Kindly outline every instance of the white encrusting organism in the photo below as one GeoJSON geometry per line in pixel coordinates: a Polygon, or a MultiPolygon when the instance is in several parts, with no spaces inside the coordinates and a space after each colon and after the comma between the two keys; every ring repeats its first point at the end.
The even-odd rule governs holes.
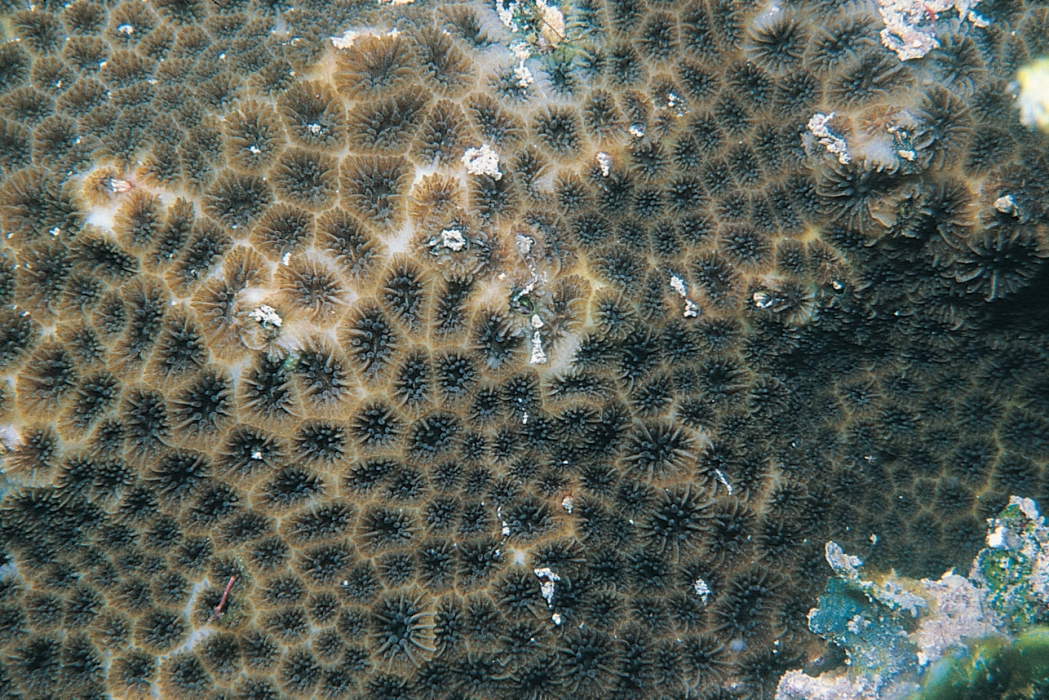
{"type": "Polygon", "coordinates": [[[282,318],[274,308],[268,305],[262,304],[251,312],[249,316],[265,328],[280,328],[283,323],[282,318]]]}
{"type": "Polygon", "coordinates": [[[478,148],[468,148],[461,159],[469,174],[476,175],[487,175],[496,180],[501,179],[502,173],[499,168],[499,155],[487,144],[483,144],[478,148]]]}
{"type": "Polygon", "coordinates": [[[549,606],[553,606],[553,598],[555,591],[556,583],[560,581],[560,576],[548,567],[541,567],[534,569],[534,573],[540,581],[540,590],[542,596],[549,606]]]}
{"type": "Polygon", "coordinates": [[[836,114],[832,112],[828,114],[817,113],[808,121],[807,129],[815,136],[828,152],[836,156],[839,162],[843,164],[848,164],[852,157],[846,141],[832,130],[829,124],[836,114]]]}

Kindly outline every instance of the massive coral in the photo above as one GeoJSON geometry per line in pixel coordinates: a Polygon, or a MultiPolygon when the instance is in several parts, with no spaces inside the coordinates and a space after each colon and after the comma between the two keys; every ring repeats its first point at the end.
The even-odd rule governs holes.
{"type": "Polygon", "coordinates": [[[768,697],[782,671],[823,653],[804,616],[823,587],[822,543],[833,537],[877,566],[933,577],[976,553],[986,518],[1011,495],[1041,495],[1049,444],[1049,359],[1045,354],[1046,136],[1022,125],[1006,88],[1027,55],[1045,51],[1046,9],[1036,2],[981,3],[981,23],[928,16],[937,47],[907,62],[882,45],[876,5],[810,1],[787,8],[738,0],[443,3],[197,1],[5,4],[0,66],[0,433],[3,443],[0,513],[0,693],[13,697],[458,698],[768,697]]]}

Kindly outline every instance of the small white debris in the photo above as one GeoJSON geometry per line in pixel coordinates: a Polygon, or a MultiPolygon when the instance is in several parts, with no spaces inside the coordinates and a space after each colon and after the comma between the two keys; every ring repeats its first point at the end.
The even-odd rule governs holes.
{"type": "Polygon", "coordinates": [[[571,514],[573,510],[574,506],[574,498],[571,496],[565,496],[561,502],[561,506],[567,513],[571,514]]]}
{"type": "Polygon", "coordinates": [[[60,236],[61,232],[61,228],[57,227],[54,227],[47,232],[54,237],[60,236]]]}
{"type": "Polygon", "coordinates": [[[471,148],[467,150],[461,159],[469,174],[478,175],[487,175],[496,180],[500,180],[502,176],[499,166],[499,155],[485,143],[479,148],[471,148]]]}
{"type": "Polygon", "coordinates": [[[693,589],[696,595],[700,597],[704,605],[706,604],[711,593],[711,590],[703,578],[697,578],[693,584],[693,589]]]}
{"type": "Polygon", "coordinates": [[[125,23],[126,24],[118,25],[117,31],[128,36],[134,33],[135,30],[133,26],[125,23]]]}
{"type": "Polygon", "coordinates": [[[530,70],[522,63],[514,67],[513,71],[514,81],[517,86],[523,89],[527,88],[534,83],[534,78],[530,70]]]}
{"type": "Polygon", "coordinates": [[[542,320],[538,314],[533,314],[530,320],[530,322],[533,328],[538,329],[543,328],[544,324],[542,320]]]}
{"type": "Polygon", "coordinates": [[[251,145],[248,149],[250,153],[257,155],[261,153],[262,151],[255,145],[251,145]]]}
{"type": "Polygon", "coordinates": [[[553,597],[555,592],[555,586],[556,582],[560,581],[560,576],[554,572],[548,567],[541,567],[533,570],[540,582],[541,586],[541,595],[547,601],[548,606],[552,606],[553,597]]]}
{"type": "Polygon", "coordinates": [[[1018,213],[1019,209],[1012,194],[1006,194],[996,199],[993,204],[995,209],[1000,212],[1009,214],[1015,217],[1018,213]]]}
{"type": "Polygon", "coordinates": [[[610,173],[610,169],[612,161],[611,156],[605,152],[597,152],[596,159],[602,175],[602,177],[608,177],[610,173]]]}
{"type": "Polygon", "coordinates": [[[728,491],[728,495],[733,495],[733,488],[725,475],[720,469],[715,469],[715,474],[717,481],[721,483],[726,487],[728,491]]]}
{"type": "Polygon", "coordinates": [[[563,622],[563,617],[558,613],[553,613],[551,619],[555,625],[560,626],[563,622]]]}
{"type": "Polygon", "coordinates": [[[322,130],[322,126],[316,123],[312,123],[307,126],[309,132],[314,135],[318,135],[322,130]]]}
{"type": "Polygon", "coordinates": [[[681,297],[685,300],[683,312],[683,316],[687,318],[693,318],[699,316],[699,309],[697,304],[691,300],[687,298],[687,287],[683,278],[673,273],[670,280],[670,287],[681,297]]]}
{"type": "Polygon", "coordinates": [[[548,358],[542,346],[542,340],[540,330],[535,330],[532,337],[532,346],[530,358],[530,364],[534,365],[546,363],[548,358]]]}
{"type": "Polygon", "coordinates": [[[290,261],[291,254],[290,251],[284,254],[281,259],[281,264],[285,266],[289,265],[290,261]]]}
{"type": "Polygon", "coordinates": [[[667,95],[667,101],[666,108],[671,111],[677,116],[681,117],[687,114],[689,111],[683,99],[673,92],[669,92],[667,95]]]}
{"type": "Polygon", "coordinates": [[[751,296],[754,304],[757,308],[766,309],[771,307],[774,303],[774,297],[767,291],[762,290],[756,292],[751,296]]]}
{"type": "Polygon", "coordinates": [[[887,127],[887,131],[893,138],[895,151],[898,156],[912,162],[916,159],[917,153],[913,147],[911,138],[907,130],[903,126],[896,124],[891,124],[887,127]]]}
{"type": "Polygon", "coordinates": [[[454,252],[458,252],[462,250],[466,247],[467,243],[462,231],[457,228],[444,229],[440,233],[442,246],[454,252]]]}
{"type": "Polygon", "coordinates": [[[527,425],[529,419],[529,415],[527,411],[524,411],[523,414],[522,421],[522,425],[527,425]]]}
{"type": "Polygon", "coordinates": [[[275,309],[268,305],[263,304],[250,313],[250,317],[265,328],[280,328],[284,322],[275,309]]]}
{"type": "Polygon", "coordinates": [[[684,280],[676,274],[671,274],[670,284],[671,288],[677,292],[681,298],[687,297],[687,288],[684,280]]]}
{"type": "Polygon", "coordinates": [[[875,533],[872,533],[869,537],[869,539],[872,545],[873,546],[877,544],[879,538],[878,537],[875,533]]]}
{"type": "Polygon", "coordinates": [[[123,193],[131,190],[133,186],[131,182],[125,179],[111,178],[109,181],[109,189],[115,193],[123,193]]]}
{"type": "Polygon", "coordinates": [[[263,455],[261,451],[256,450],[251,453],[251,459],[257,461],[262,459],[263,455]]]}
{"type": "Polygon", "coordinates": [[[834,117],[836,113],[832,112],[826,115],[819,113],[815,114],[807,123],[807,128],[831,154],[836,155],[840,163],[848,164],[852,158],[845,140],[839,136],[830,128],[829,123],[834,117]]]}
{"type": "Polygon", "coordinates": [[[645,128],[643,124],[635,123],[630,125],[628,129],[629,133],[636,138],[643,138],[645,134],[645,128]]]}
{"type": "Polygon", "coordinates": [[[502,519],[501,511],[501,507],[497,507],[497,517],[500,521],[501,525],[501,533],[503,537],[507,537],[511,534],[511,530],[507,522],[502,519]]]}

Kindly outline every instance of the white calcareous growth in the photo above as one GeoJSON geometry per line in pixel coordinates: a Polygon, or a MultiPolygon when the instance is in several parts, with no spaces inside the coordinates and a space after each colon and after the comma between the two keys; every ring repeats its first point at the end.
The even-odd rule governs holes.
{"type": "Polygon", "coordinates": [[[456,228],[451,228],[440,231],[441,238],[440,245],[454,252],[458,252],[465,248],[467,244],[466,240],[462,231],[456,228]]]}
{"type": "Polygon", "coordinates": [[[836,113],[832,112],[828,114],[816,113],[808,122],[807,127],[809,132],[818,139],[819,143],[824,146],[829,153],[836,156],[840,163],[847,164],[851,161],[852,157],[845,140],[833,131],[830,124],[836,113]]]}
{"type": "Polygon", "coordinates": [[[478,148],[467,149],[461,159],[468,173],[474,175],[487,175],[498,181],[503,176],[499,168],[499,155],[487,144],[483,144],[478,148]]]}
{"type": "Polygon", "coordinates": [[[671,288],[678,293],[679,297],[685,298],[687,295],[687,291],[685,283],[682,278],[675,274],[671,276],[670,283],[671,288]]]}
{"type": "Polygon", "coordinates": [[[516,85],[523,89],[528,87],[534,83],[534,78],[529,68],[522,63],[514,67],[513,72],[516,85]]]}
{"type": "Polygon", "coordinates": [[[687,297],[687,287],[685,281],[678,275],[672,274],[670,280],[670,286],[684,301],[683,316],[687,318],[696,318],[699,314],[699,309],[696,303],[687,297]]]}
{"type": "Polygon", "coordinates": [[[549,606],[553,606],[553,598],[555,591],[556,583],[560,580],[560,576],[548,567],[540,567],[533,570],[540,582],[540,591],[542,596],[549,606]]]}
{"type": "Polygon", "coordinates": [[[700,597],[703,603],[706,604],[711,593],[711,590],[703,578],[697,578],[693,584],[693,589],[696,595],[700,597]]]}
{"type": "Polygon", "coordinates": [[[530,364],[534,365],[546,363],[548,359],[542,345],[541,329],[544,324],[538,314],[534,314],[531,319],[531,324],[533,328],[531,355],[530,356],[530,364]]]}
{"type": "Polygon", "coordinates": [[[612,161],[611,156],[605,152],[598,152],[596,155],[596,159],[602,175],[602,177],[609,177],[612,161]]]}
{"type": "Polygon", "coordinates": [[[263,304],[251,312],[250,317],[265,328],[280,328],[283,323],[282,318],[274,308],[268,305],[263,304]]]}
{"type": "Polygon", "coordinates": [[[980,0],[877,0],[877,5],[885,27],[880,33],[882,44],[887,48],[897,54],[901,61],[919,59],[940,46],[936,36],[937,30],[936,23],[939,14],[951,10],[956,11],[960,21],[967,21],[979,28],[988,26],[988,21],[973,10],[980,0]]]}

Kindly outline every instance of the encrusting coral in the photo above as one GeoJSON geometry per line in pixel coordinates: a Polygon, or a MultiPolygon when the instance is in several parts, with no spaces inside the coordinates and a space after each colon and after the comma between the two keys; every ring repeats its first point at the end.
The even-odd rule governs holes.
{"type": "Polygon", "coordinates": [[[1037,94],[1014,106],[1010,81],[1034,88],[1048,21],[1041,1],[954,5],[807,0],[787,6],[743,0],[536,0],[265,3],[254,0],[164,0],[27,4],[13,0],[0,23],[0,534],[0,697],[37,698],[748,698],[770,697],[780,676],[827,651],[804,617],[824,588],[823,543],[832,539],[876,567],[918,578],[967,562],[982,545],[982,523],[1016,496],[1045,498],[1049,439],[1049,321],[1044,300],[1049,160],[1037,94]]]}

